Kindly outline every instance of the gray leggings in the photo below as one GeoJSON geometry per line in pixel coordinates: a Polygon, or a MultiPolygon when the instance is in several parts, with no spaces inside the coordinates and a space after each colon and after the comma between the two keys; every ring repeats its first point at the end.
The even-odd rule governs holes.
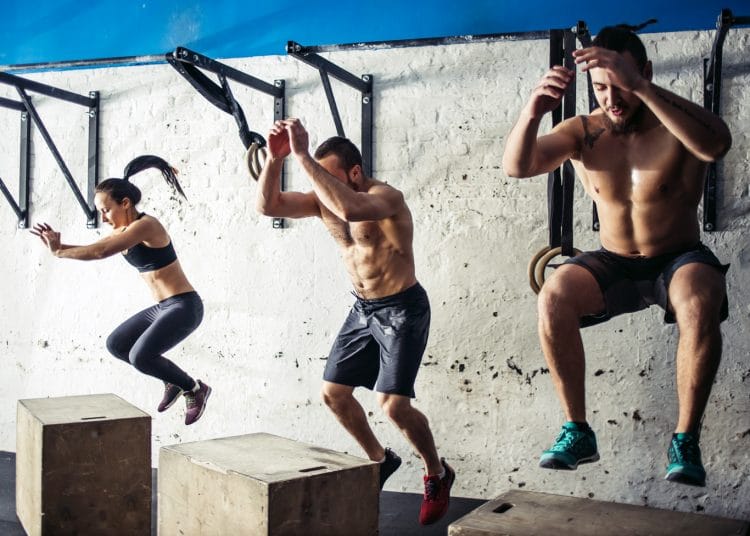
{"type": "Polygon", "coordinates": [[[189,292],[170,297],[132,316],[115,329],[108,338],[106,344],[109,351],[116,357],[131,364],[139,371],[180,387],[184,390],[192,389],[196,383],[191,377],[162,354],[184,339],[198,327],[203,317],[203,307],[202,300],[196,292],[189,292]]]}

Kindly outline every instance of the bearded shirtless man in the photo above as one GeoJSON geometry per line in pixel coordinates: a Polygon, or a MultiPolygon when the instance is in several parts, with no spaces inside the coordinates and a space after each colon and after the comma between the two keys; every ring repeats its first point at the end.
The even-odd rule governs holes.
{"type": "Polygon", "coordinates": [[[697,212],[708,164],[724,156],[732,142],[726,123],[710,112],[652,83],[652,66],[641,41],[631,30],[609,26],[598,34],[591,47],[574,51],[575,62],[590,72],[599,108],[590,114],[562,121],[548,135],[536,136],[543,116],[558,106],[575,73],[557,65],[549,70],[535,89],[508,138],[502,162],[507,175],[527,178],[551,171],[570,158],[587,194],[596,202],[600,221],[601,249],[569,259],[546,281],[539,295],[539,337],[567,421],[552,447],[541,454],[540,466],[553,469],[576,469],[578,464],[599,460],[595,436],[586,419],[584,380],[584,353],[579,327],[608,320],[615,315],[637,311],[656,303],[664,309],[666,323],[677,322],[679,333],[676,366],[679,414],[668,452],[667,479],[691,485],[705,486],[705,474],[698,444],[701,421],[721,357],[720,323],[727,317],[725,274],[729,265],[723,265],[700,240],[697,212]]]}

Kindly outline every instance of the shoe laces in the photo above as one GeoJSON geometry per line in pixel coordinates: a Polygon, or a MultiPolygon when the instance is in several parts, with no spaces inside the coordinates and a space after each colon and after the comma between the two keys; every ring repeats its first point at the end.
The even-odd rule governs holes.
{"type": "Polygon", "coordinates": [[[191,391],[192,392],[185,392],[186,402],[186,404],[188,408],[192,408],[196,406],[196,404],[197,406],[195,393],[191,391]]]}
{"type": "Polygon", "coordinates": [[[674,438],[673,443],[674,447],[673,452],[678,462],[682,463],[686,462],[696,464],[700,457],[700,453],[697,442],[691,439],[680,439],[674,438]]]}
{"type": "Polygon", "coordinates": [[[428,478],[425,482],[425,490],[424,494],[425,500],[430,500],[428,501],[436,500],[438,496],[441,487],[441,483],[439,478],[428,478]]]}
{"type": "Polygon", "coordinates": [[[569,430],[561,431],[556,440],[554,447],[556,449],[563,449],[567,450],[570,449],[579,436],[575,433],[569,430]]]}

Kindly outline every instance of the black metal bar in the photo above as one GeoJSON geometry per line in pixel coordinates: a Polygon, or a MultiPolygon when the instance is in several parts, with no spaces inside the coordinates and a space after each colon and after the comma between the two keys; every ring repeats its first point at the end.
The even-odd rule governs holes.
{"type": "Polygon", "coordinates": [[[20,118],[20,149],[19,172],[19,204],[24,213],[24,217],[18,224],[19,228],[27,228],[29,225],[29,216],[30,182],[29,178],[31,151],[30,152],[31,128],[31,123],[28,112],[24,109],[20,118]]]}
{"type": "Polygon", "coordinates": [[[95,211],[88,206],[77,185],[45,126],[31,102],[28,96],[22,88],[18,87],[16,88],[30,116],[53,155],[65,178],[72,190],[79,204],[84,211],[89,220],[96,217],[95,211]]]}
{"type": "Polygon", "coordinates": [[[4,183],[0,177],[0,191],[5,197],[20,222],[24,218],[24,214],[20,206],[16,203],[11,194],[4,183]]]}
{"type": "Polygon", "coordinates": [[[306,48],[293,41],[288,41],[287,46],[287,53],[305,63],[314,67],[319,71],[327,99],[329,103],[338,135],[345,136],[341,121],[330,84],[329,75],[333,76],[342,82],[361,92],[361,112],[362,116],[361,133],[361,150],[363,162],[363,172],[368,176],[372,173],[373,151],[373,77],[369,73],[358,78],[338,66],[310,51],[306,48]]]}
{"type": "Polygon", "coordinates": [[[86,107],[90,107],[94,105],[91,98],[58,88],[10,74],[4,72],[0,72],[0,83],[16,86],[16,88],[30,91],[42,94],[86,107]]]}
{"type": "Polygon", "coordinates": [[[469,35],[461,35],[441,37],[363,42],[329,45],[322,45],[305,47],[306,51],[315,53],[354,50],[371,50],[428,46],[436,46],[458,44],[466,44],[503,41],[510,42],[514,41],[547,39],[550,35],[548,30],[536,31],[469,35]]]}
{"type": "Polygon", "coordinates": [[[335,78],[340,81],[365,94],[370,88],[363,80],[313,52],[311,52],[305,47],[293,41],[287,42],[287,53],[292,56],[318,69],[322,69],[335,78]]]}
{"type": "Polygon", "coordinates": [[[25,111],[25,106],[24,108],[23,103],[0,97],[0,107],[7,108],[22,112],[25,111]]]}
{"type": "Polygon", "coordinates": [[[373,92],[372,94],[373,76],[370,74],[364,74],[361,79],[370,86],[370,91],[363,94],[361,98],[362,104],[361,140],[363,165],[363,169],[365,176],[370,176],[373,171],[373,113],[373,92]]]}
{"type": "MultiPolygon", "coordinates": [[[[717,19],[717,31],[712,48],[710,61],[704,60],[704,107],[720,117],[722,64],[723,46],[727,31],[732,24],[733,19],[732,12],[727,9],[723,9],[717,19]]],[[[705,180],[703,196],[703,231],[712,232],[717,229],[717,185],[718,171],[716,162],[711,162],[708,166],[705,180]]]]}
{"type": "Polygon", "coordinates": [[[275,86],[248,74],[233,68],[203,55],[183,47],[177,47],[171,55],[175,60],[188,63],[214,73],[219,74],[274,97],[283,97],[283,92],[279,87],[275,86]]]}
{"type": "MultiPolygon", "coordinates": [[[[576,28],[576,34],[578,39],[582,46],[586,48],[592,46],[592,41],[590,33],[585,21],[578,21],[576,28]]],[[[595,95],[590,70],[587,73],[587,83],[588,105],[589,113],[593,112],[598,106],[595,95]]],[[[598,232],[600,229],[600,225],[596,203],[592,201],[592,230],[598,232]]]]}
{"type": "MultiPolygon", "coordinates": [[[[281,79],[274,80],[274,86],[280,89],[281,97],[274,98],[274,121],[276,121],[284,119],[286,114],[285,105],[285,81],[281,79]]],[[[285,165],[282,161],[282,165],[280,181],[280,191],[286,191],[286,174],[285,165]]],[[[284,218],[275,217],[272,221],[272,225],[274,229],[282,229],[286,227],[285,220],[284,218]]]]}
{"type": "Polygon", "coordinates": [[[328,75],[324,68],[318,68],[325,93],[333,118],[337,134],[342,137],[345,137],[345,134],[337,106],[328,75]]]}
{"type": "MultiPolygon", "coordinates": [[[[90,91],[89,96],[94,99],[96,104],[90,108],[88,114],[89,118],[88,133],[88,159],[87,163],[88,171],[88,206],[94,207],[94,199],[98,182],[99,146],[99,136],[98,138],[100,108],[99,91],[90,91]]],[[[87,228],[96,228],[98,224],[98,213],[95,209],[87,222],[87,228]]]]}

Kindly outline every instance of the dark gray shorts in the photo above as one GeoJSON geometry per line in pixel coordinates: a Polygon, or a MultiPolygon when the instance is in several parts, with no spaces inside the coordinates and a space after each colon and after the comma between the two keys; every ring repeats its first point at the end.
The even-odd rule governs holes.
{"type": "Polygon", "coordinates": [[[324,381],[356,387],[363,386],[384,393],[415,397],[414,384],[428,338],[431,313],[427,295],[421,284],[417,283],[408,289],[392,296],[369,300],[357,298],[336,339],[329,355],[324,374],[324,381]]]}
{"type": "MultiPolygon", "coordinates": [[[[694,247],[682,251],[649,258],[631,258],[618,255],[601,248],[569,259],[563,264],[574,264],[586,268],[596,279],[604,297],[605,310],[602,314],[585,316],[581,320],[581,328],[604,322],[617,315],[641,310],[657,303],[665,312],[664,321],[673,324],[676,320],[668,305],[668,289],[673,275],[678,268],[689,263],[701,263],[713,266],[724,275],[729,268],[729,264],[723,265],[706,245],[700,243],[694,247]]],[[[728,318],[728,303],[726,295],[721,310],[721,322],[728,318]]]]}

